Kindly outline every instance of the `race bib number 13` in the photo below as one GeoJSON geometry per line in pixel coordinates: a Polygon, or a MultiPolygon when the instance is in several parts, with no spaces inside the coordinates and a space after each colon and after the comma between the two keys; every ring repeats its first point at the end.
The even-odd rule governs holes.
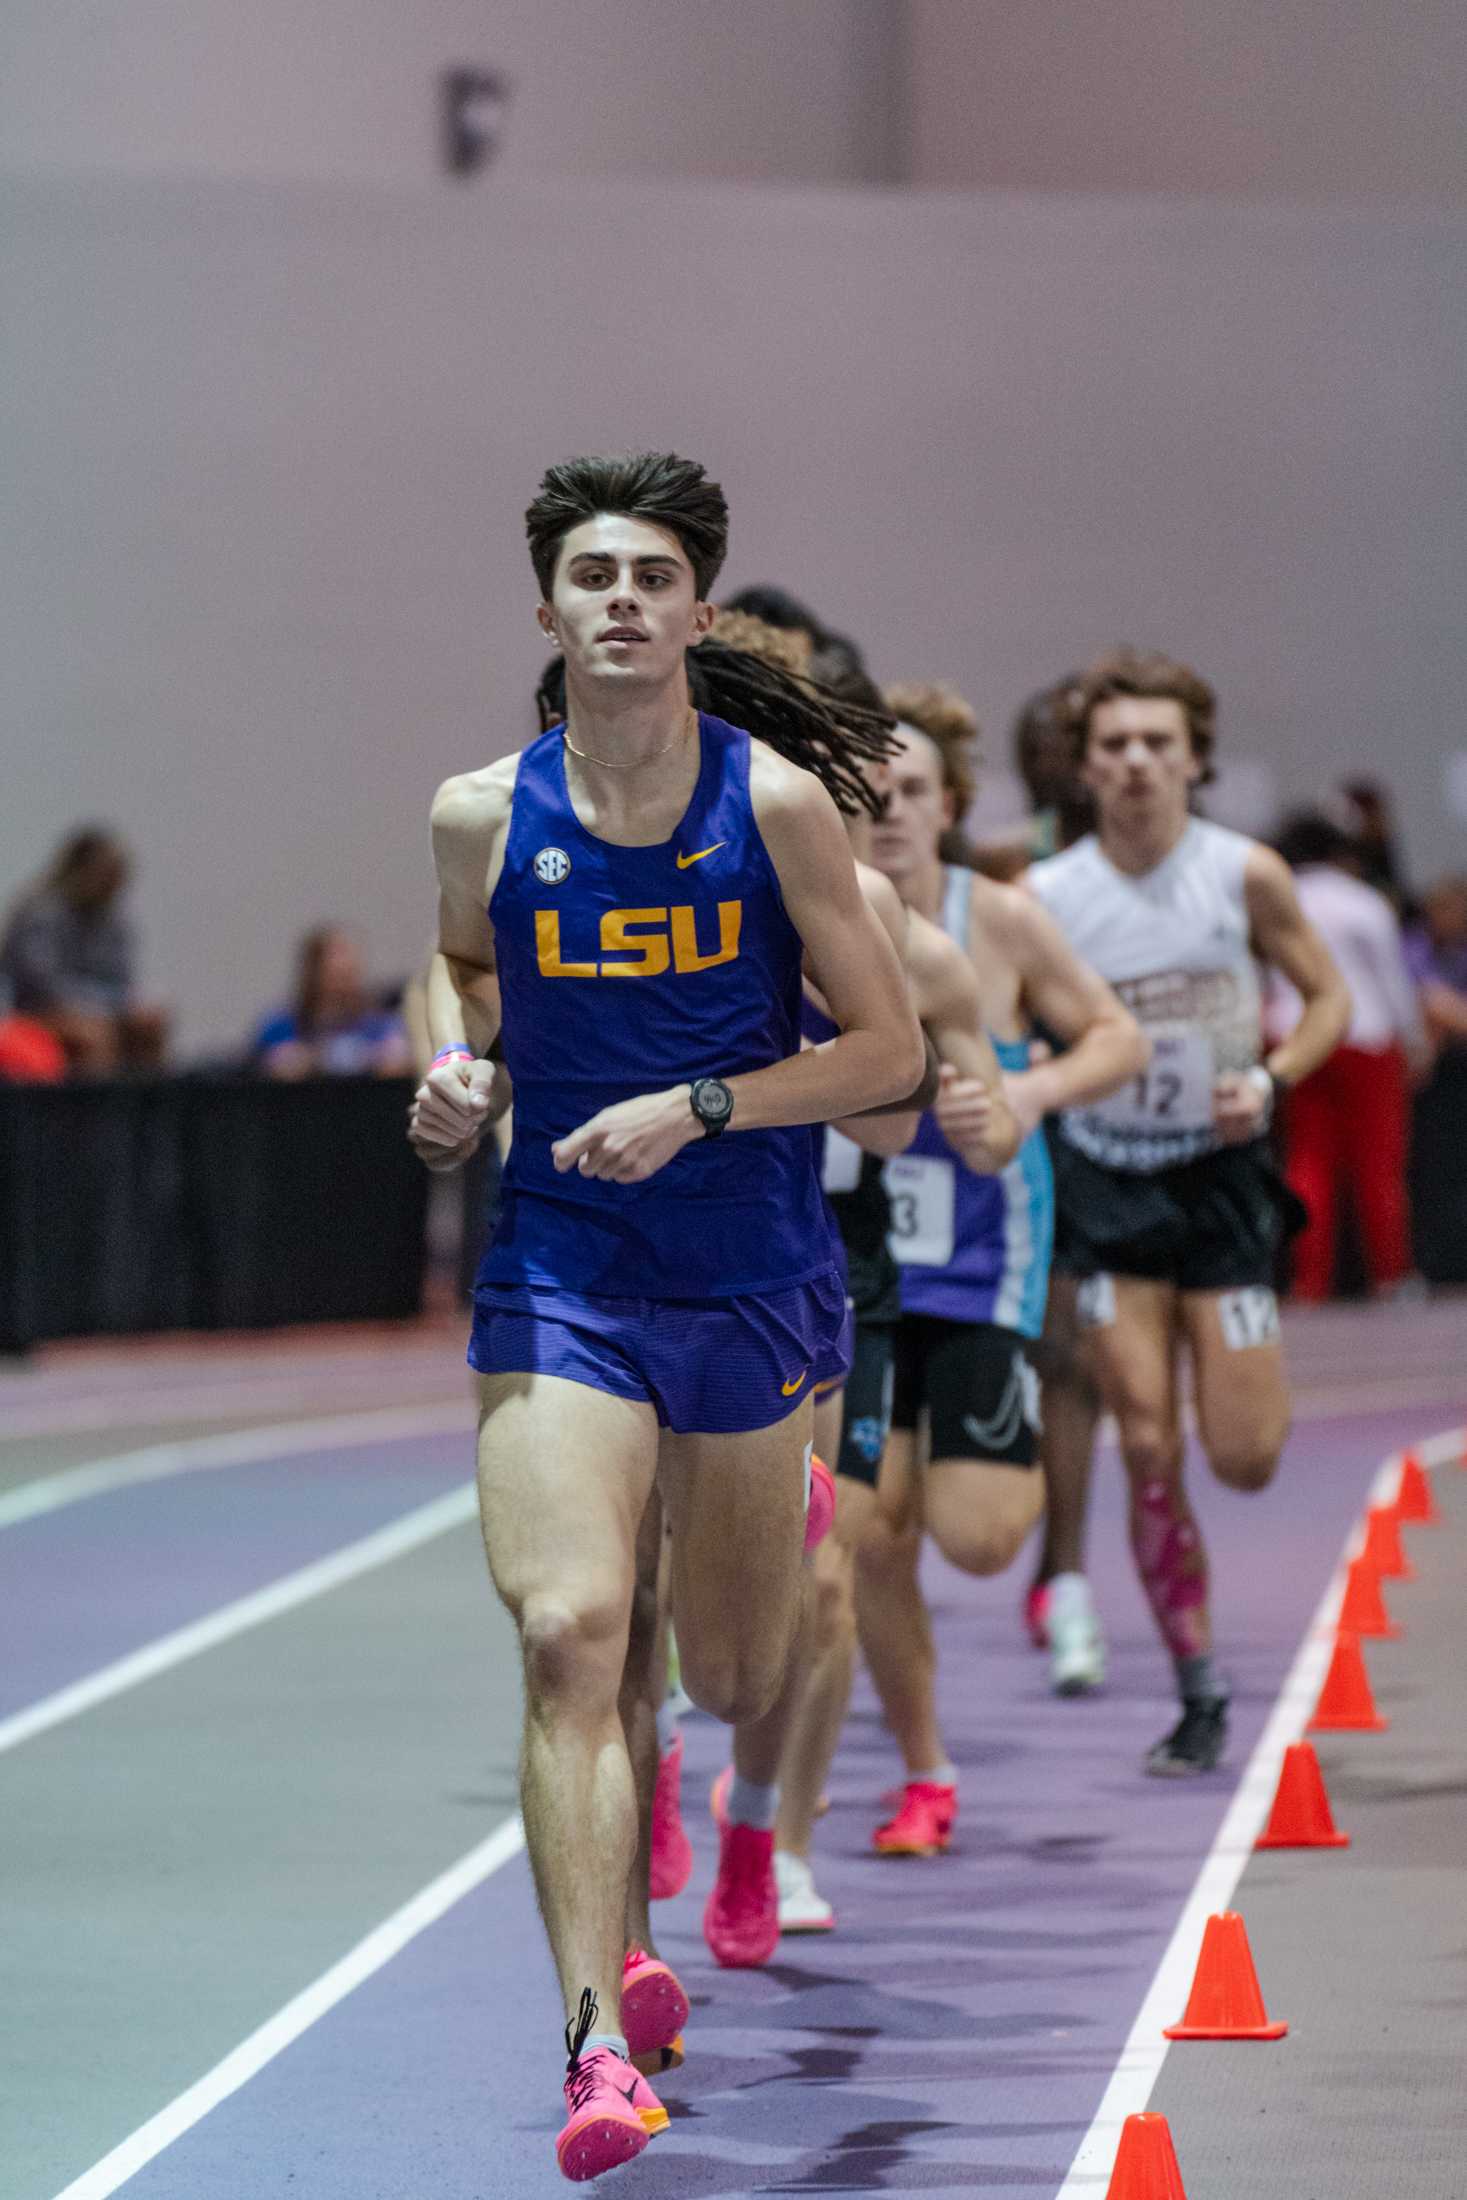
{"type": "Polygon", "coordinates": [[[893,1157],[886,1164],[882,1174],[892,1208],[888,1242],[893,1256],[900,1263],[944,1268],[951,1260],[954,1252],[956,1164],[939,1157],[906,1154],[893,1157]]]}

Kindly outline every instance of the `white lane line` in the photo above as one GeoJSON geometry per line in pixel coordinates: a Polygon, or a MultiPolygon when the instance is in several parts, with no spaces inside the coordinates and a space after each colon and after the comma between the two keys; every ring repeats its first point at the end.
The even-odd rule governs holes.
{"type": "Polygon", "coordinates": [[[471,1431],[474,1407],[467,1395],[460,1401],[429,1406],[358,1411],[155,1445],[63,1469],[0,1494],[0,1531],[101,1493],[184,1474],[369,1443],[388,1443],[422,1436],[471,1431]]]}
{"type": "Polygon", "coordinates": [[[237,1636],[398,1558],[475,1517],[477,1505],[475,1484],[466,1483],[352,1544],[143,1647],[0,1722],[1,1754],[237,1636]]]}
{"type": "MultiPolygon", "coordinates": [[[[1333,1646],[1334,1624],[1343,1592],[1346,1560],[1357,1544],[1358,1527],[1353,1524],[1342,1553],[1192,1890],[1145,1997],[1104,2096],[1055,2200],[1094,2200],[1110,2178],[1124,2120],[1145,2110],[1169,2049],[1162,2027],[1179,2021],[1191,1984],[1206,1919],[1228,1907],[1271,1808],[1285,1749],[1300,1738],[1313,1711],[1333,1646]]],[[[1466,1431],[1458,1430],[1413,1447],[1424,1465],[1436,1465],[1461,1456],[1466,1431]]],[[[1391,1502],[1398,1487],[1401,1455],[1396,1453],[1376,1471],[1367,1503],[1391,1502]]]]}
{"type": "Polygon", "coordinates": [[[56,2200],[104,2200],[248,2081],[447,1911],[521,1852],[525,1844],[522,1823],[518,1816],[506,1822],[371,1932],[346,1955],[277,2012],[202,2077],[56,2196],[56,2200]]]}
{"type": "MultiPolygon", "coordinates": [[[[74,1466],[0,1492],[0,1531],[97,1494],[190,1472],[251,1463],[289,1452],[296,1454],[347,1446],[356,1441],[388,1442],[470,1428],[474,1403],[466,1396],[463,1402],[447,1401],[419,1406],[358,1409],[254,1429],[154,1445],[74,1466]]],[[[1440,1400],[1421,1398],[1420,1385],[1405,1378],[1388,1378],[1347,1391],[1296,1399],[1295,1424],[1348,1417],[1362,1411],[1383,1410],[1396,1403],[1457,1404],[1461,1386],[1449,1387],[1440,1400]]],[[[206,1419],[211,1411],[269,1411],[264,1398],[217,1397],[190,1402],[189,1412],[206,1419]]],[[[115,1401],[99,1408],[99,1426],[116,1419],[115,1401]]],[[[1112,1443],[1115,1429],[1107,1418],[1101,1440],[1112,1443]]],[[[6,1416],[5,1437],[22,1434],[6,1416]]],[[[1186,1425],[1194,1426],[1190,1406],[1186,1425]]]]}
{"type": "Polygon", "coordinates": [[[233,1380],[141,1389],[135,1379],[106,1392],[50,1398],[8,1397],[0,1390],[0,1433],[7,1442],[187,1420],[209,1421],[248,1413],[331,1411],[347,1409],[357,1398],[399,1404],[410,1387],[420,1392],[425,1403],[447,1394],[457,1368],[418,1360],[402,1366],[387,1355],[341,1370],[311,1368],[260,1370],[233,1380]]]}

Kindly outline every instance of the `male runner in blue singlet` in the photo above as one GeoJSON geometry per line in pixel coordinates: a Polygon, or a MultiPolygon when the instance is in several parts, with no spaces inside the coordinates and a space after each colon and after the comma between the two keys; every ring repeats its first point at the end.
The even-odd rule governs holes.
{"type": "Polygon", "coordinates": [[[953,1565],[985,1575],[1009,1566],[1039,1515],[1037,1384],[1028,1354],[1043,1322],[1053,1218],[1050,1170],[1039,1122],[1078,1093],[1097,1097],[1139,1073],[1147,1052],[1135,1021],[1027,895],[941,859],[943,837],[956,821],[976,724],[958,696],[926,685],[887,691],[887,701],[903,720],[886,772],[887,806],[872,835],[872,854],[911,910],[938,923],[970,956],[982,998],[984,1021],[1006,1072],[1007,1096],[1027,1136],[1018,1156],[1000,1176],[979,1176],[966,1166],[954,1125],[929,1114],[907,1154],[887,1166],[894,1215],[891,1245],[902,1270],[893,1423],[880,1468],[877,1505],[857,1553],[857,1613],[867,1662],[907,1768],[901,1805],[874,1837],[885,1855],[933,1854],[948,1847],[957,1810],[956,1779],[937,1721],[934,1645],[916,1569],[924,1526],[953,1565]],[[1051,1060],[1031,1066],[1027,1032],[1037,1019],[1063,1044],[1051,1060]]]}
{"type": "MultiPolygon", "coordinates": [[[[436,1064],[415,1100],[413,1138],[425,1158],[455,1161],[473,1141],[492,1074],[479,1055],[500,1027],[516,1112],[499,1220],[480,1272],[470,1357],[480,1376],[479,1490],[490,1570],[522,1637],[526,1698],[522,1786],[527,1845],[568,2011],[567,2121],[556,2150],[565,2175],[585,2179],[638,2153],[666,2115],[630,2063],[617,2021],[637,1809],[618,1707],[640,1523],[655,1481],[672,1524],[672,1608],[686,1687],[722,1718],[750,1716],[775,1696],[798,1612],[812,1389],[839,1369],[844,1303],[808,1126],[900,1100],[919,1084],[924,1053],[892,943],[867,912],[829,784],[844,792],[841,727],[804,697],[775,716],[774,750],[690,703],[686,655],[707,631],[728,522],[722,494],[697,466],[669,456],[577,460],[551,469],[527,517],[542,629],[566,659],[567,721],[515,756],[445,783],[433,805],[441,935],[428,992],[436,1064]],[[802,963],[830,1006],[838,1035],[811,1051],[798,1048],[802,963]]],[[[762,668],[742,691],[754,711],[774,676],[762,668]]]]}

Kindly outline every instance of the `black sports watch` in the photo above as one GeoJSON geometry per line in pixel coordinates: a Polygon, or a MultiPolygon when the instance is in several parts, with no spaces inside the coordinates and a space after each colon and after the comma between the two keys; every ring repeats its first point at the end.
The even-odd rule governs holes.
{"type": "Polygon", "coordinates": [[[728,1084],[716,1076],[705,1076],[693,1081],[690,1091],[690,1104],[692,1111],[702,1125],[705,1137],[712,1138],[721,1135],[728,1125],[733,1111],[734,1097],[728,1084]]]}

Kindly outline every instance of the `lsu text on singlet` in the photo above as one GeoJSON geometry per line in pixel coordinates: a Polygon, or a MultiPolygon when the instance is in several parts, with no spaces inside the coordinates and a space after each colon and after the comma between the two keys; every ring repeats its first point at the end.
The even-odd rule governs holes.
{"type": "Polygon", "coordinates": [[[555,1171],[551,1146],[605,1107],[697,1078],[749,1073],[799,1052],[802,949],[753,814],[749,788],[750,736],[707,714],[699,716],[700,770],[688,807],[671,840],[651,846],[625,847],[596,838],[577,821],[566,784],[561,727],[545,733],[520,756],[502,871],[489,905],[499,972],[504,1058],[514,1085],[513,1136],[497,1225],[480,1267],[480,1284],[546,1286],[607,1297],[691,1300],[773,1292],[832,1273],[838,1258],[818,1180],[817,1134],[807,1126],[741,1131],[691,1142],[651,1179],[631,1186],[555,1171]]]}

